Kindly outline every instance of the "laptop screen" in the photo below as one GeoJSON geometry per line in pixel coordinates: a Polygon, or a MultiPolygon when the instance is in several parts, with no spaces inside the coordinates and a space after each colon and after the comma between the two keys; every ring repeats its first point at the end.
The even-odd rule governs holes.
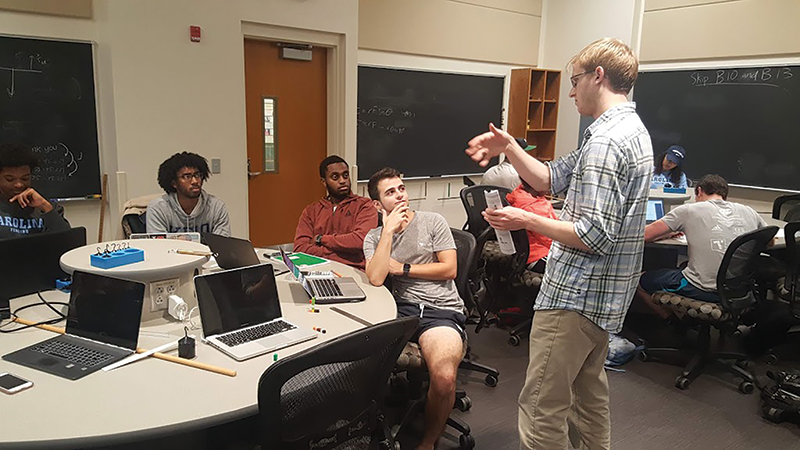
{"type": "Polygon", "coordinates": [[[648,200],[646,215],[646,221],[648,224],[656,221],[660,219],[664,216],[664,211],[663,200],[658,199],[656,200],[648,200]]]}
{"type": "Polygon", "coordinates": [[[66,333],[134,350],[137,346],[145,285],[137,282],[122,280],[84,272],[74,271],[67,318],[66,333]]]}
{"type": "Polygon", "coordinates": [[[196,277],[194,279],[198,303],[202,321],[204,336],[211,336],[266,322],[281,317],[281,311],[273,269],[268,263],[254,266],[224,271],[196,277]]]}
{"type": "Polygon", "coordinates": [[[280,249],[280,252],[282,260],[287,267],[294,278],[301,283],[302,287],[309,293],[309,295],[313,296],[313,292],[308,285],[307,281],[304,275],[300,270],[289,257],[287,253],[282,249],[280,249]]]}
{"type": "Polygon", "coordinates": [[[232,269],[256,265],[261,263],[250,241],[246,240],[207,233],[203,233],[203,238],[214,254],[217,264],[224,269],[232,269]]]}

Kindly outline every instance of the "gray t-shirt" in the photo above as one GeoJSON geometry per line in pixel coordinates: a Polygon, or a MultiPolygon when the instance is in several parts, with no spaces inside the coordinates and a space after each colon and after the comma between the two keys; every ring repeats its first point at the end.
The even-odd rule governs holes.
{"type": "Polygon", "coordinates": [[[768,225],[752,208],[741,204],[716,199],[707,201],[681,205],[671,211],[662,219],[671,230],[684,232],[687,240],[689,260],[687,268],[683,270],[684,277],[695,286],[709,292],[716,292],[716,276],[727,248],[735,238],[746,233],[768,225]]]}
{"type": "MultiPolygon", "coordinates": [[[[400,263],[423,264],[438,262],[436,252],[456,249],[455,243],[448,225],[443,217],[437,213],[417,211],[405,230],[394,235],[392,242],[391,257],[400,263]]],[[[393,295],[397,300],[464,312],[464,304],[458,293],[453,280],[437,281],[415,278],[400,275],[392,277],[393,295]]],[[[381,236],[382,226],[368,232],[364,240],[363,249],[366,260],[372,259],[381,236]]]]}

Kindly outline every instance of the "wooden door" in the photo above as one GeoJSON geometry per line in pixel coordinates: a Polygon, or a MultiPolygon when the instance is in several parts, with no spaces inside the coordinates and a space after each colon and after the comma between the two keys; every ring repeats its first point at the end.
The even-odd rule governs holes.
{"type": "Polygon", "coordinates": [[[327,155],[327,92],[327,54],[324,48],[312,48],[312,62],[280,58],[280,46],[273,42],[244,39],[247,139],[247,153],[250,164],[250,173],[262,173],[248,178],[250,240],[258,247],[292,242],[298,219],[304,207],[326,194],[319,180],[318,165],[327,155]],[[275,98],[275,138],[276,144],[275,171],[265,171],[264,155],[265,149],[264,97],[275,98]]]}

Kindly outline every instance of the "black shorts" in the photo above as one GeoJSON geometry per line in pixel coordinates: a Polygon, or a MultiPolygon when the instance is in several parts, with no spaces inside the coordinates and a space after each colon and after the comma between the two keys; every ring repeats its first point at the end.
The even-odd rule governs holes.
{"type": "Polygon", "coordinates": [[[462,341],[466,341],[466,334],[465,330],[466,318],[464,314],[448,309],[441,309],[428,306],[421,308],[420,305],[412,303],[397,303],[397,316],[402,317],[415,316],[420,317],[419,325],[410,340],[418,343],[419,336],[426,331],[433,328],[445,326],[452,328],[458,332],[462,339],[462,341]]]}

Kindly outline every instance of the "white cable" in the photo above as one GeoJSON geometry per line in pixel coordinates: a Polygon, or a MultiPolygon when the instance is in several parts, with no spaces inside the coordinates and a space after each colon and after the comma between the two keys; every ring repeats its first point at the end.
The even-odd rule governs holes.
{"type": "Polygon", "coordinates": [[[189,329],[194,330],[196,330],[200,328],[193,320],[192,315],[198,308],[199,307],[195,306],[189,312],[186,317],[189,323],[189,329]]]}

